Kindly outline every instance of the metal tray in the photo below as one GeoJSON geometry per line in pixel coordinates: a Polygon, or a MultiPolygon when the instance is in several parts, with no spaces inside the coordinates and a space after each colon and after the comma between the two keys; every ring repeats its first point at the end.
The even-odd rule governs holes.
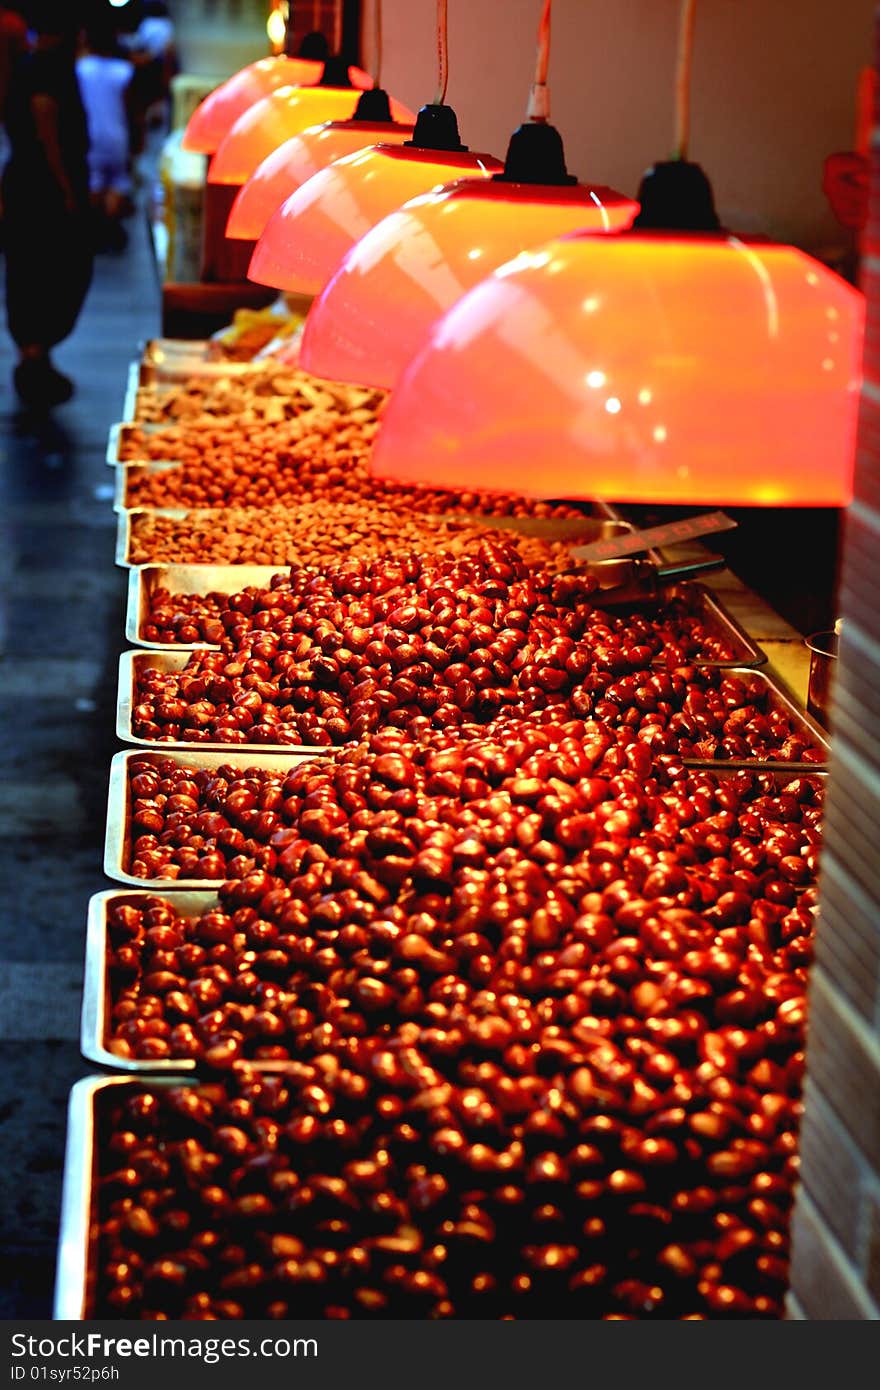
{"type": "MultiPolygon", "coordinates": [[[[723,668],[725,675],[739,675],[758,680],[766,688],[768,709],[780,709],[788,716],[795,729],[805,735],[824,752],[826,762],[830,752],[830,742],[826,732],[783,686],[765,671],[749,667],[736,666],[723,668]]],[[[789,772],[793,777],[823,772],[825,763],[786,762],[748,758],[720,760],[681,758],[687,767],[714,770],[726,769],[737,770],[789,772]]],[[[697,669],[708,669],[705,664],[691,663],[697,669]]]]}
{"type": "MultiPolygon", "coordinates": [[[[151,568],[166,572],[177,567],[149,561],[139,564],[131,560],[131,518],[142,515],[164,516],[182,519],[188,516],[199,517],[203,512],[216,517],[216,511],[196,508],[155,508],[147,507],[117,508],[117,528],[116,565],[125,568],[151,568]]],[[[569,523],[540,518],[531,519],[533,523],[545,522],[544,532],[530,532],[546,539],[563,539],[582,540],[603,539],[633,529],[626,524],[586,515],[583,519],[573,519],[569,523]],[[558,534],[546,528],[555,525],[562,528],[558,534]],[[565,526],[577,528],[573,532],[565,526]]],[[[603,588],[624,581],[631,575],[631,560],[605,561],[597,568],[603,588]]],[[[510,523],[516,519],[459,514],[447,514],[447,519],[459,520],[469,519],[475,524],[492,529],[502,520],[508,523],[505,529],[516,529],[510,523]]],[[[267,567],[276,573],[291,566],[286,564],[267,567]]],[[[126,467],[150,467],[150,465],[121,465],[117,470],[122,473],[126,467]]],[[[237,570],[244,567],[231,565],[210,567],[237,570]]],[[[180,568],[209,568],[197,566],[183,566],[180,568]]],[[[158,464],[159,469],[169,465],[158,464]]],[[[654,559],[648,551],[648,559],[654,559]]]]}
{"type": "Polygon", "coordinates": [[[227,377],[246,376],[265,367],[265,362],[243,361],[234,361],[176,352],[167,354],[164,361],[144,361],[138,364],[137,388],[161,385],[179,385],[185,380],[192,377],[211,379],[227,377]]]}
{"type": "MultiPolygon", "coordinates": [[[[132,710],[136,671],[143,669],[155,669],[165,672],[178,671],[184,668],[191,655],[188,651],[156,651],[140,650],[123,652],[120,656],[119,669],[116,733],[120,741],[159,751],[174,750],[240,752],[250,745],[230,744],[195,744],[182,741],[159,742],[140,738],[132,732],[132,710]]],[[[332,751],[330,746],[304,745],[259,744],[253,746],[255,751],[300,757],[304,754],[326,754],[332,751]]]]}
{"type": "Polygon", "coordinates": [[[108,445],[105,458],[108,465],[115,468],[124,468],[132,466],[149,466],[157,462],[167,465],[180,465],[180,461],[175,459],[159,460],[121,460],[120,449],[126,432],[136,430],[143,432],[155,432],[170,427],[162,424],[139,423],[128,419],[112,424],[108,434],[108,445]]]}
{"type": "Polygon", "coordinates": [[[711,634],[722,639],[730,645],[735,654],[731,659],[710,661],[702,659],[693,663],[705,667],[738,668],[763,666],[767,661],[767,655],[752,640],[737,620],[726,608],[717,596],[700,583],[687,581],[666,586],[657,598],[615,609],[615,616],[624,616],[628,613],[639,613],[650,617],[652,612],[668,603],[679,601],[686,603],[690,609],[704,624],[711,634]]]}
{"type": "Polygon", "coordinates": [[[203,363],[210,360],[210,339],[182,339],[162,337],[147,340],[143,345],[141,361],[144,365],[161,366],[182,358],[191,358],[193,361],[203,363]]]}
{"type": "Polygon", "coordinates": [[[130,567],[125,634],[127,639],[148,649],[173,651],[203,649],[216,650],[218,645],[204,642],[185,644],[152,642],[140,637],[141,629],[148,615],[152,596],[158,588],[163,588],[176,595],[203,595],[213,592],[232,594],[252,586],[267,587],[274,575],[288,573],[290,566],[226,565],[147,565],[130,567]]]}
{"type": "Polygon", "coordinates": [[[130,484],[135,481],[164,472],[168,472],[184,468],[182,463],[176,461],[169,460],[118,464],[115,468],[113,508],[117,512],[128,510],[167,510],[140,506],[138,503],[133,507],[129,505],[128,496],[130,484]]]}
{"type": "Polygon", "coordinates": [[[166,508],[168,509],[142,509],[122,510],[117,512],[117,526],[115,560],[117,566],[131,570],[139,568],[130,558],[132,518],[146,514],[171,517],[180,520],[191,514],[187,509],[166,508]]]}
{"type": "MultiPolygon", "coordinates": [[[[163,588],[174,594],[234,593],[251,586],[263,587],[269,584],[273,576],[287,571],[290,566],[224,565],[144,565],[130,567],[125,633],[128,640],[149,649],[174,651],[204,649],[217,649],[215,644],[200,642],[184,644],[149,641],[140,635],[149,613],[151,598],[157,588],[163,588]]],[[[737,621],[714,595],[700,583],[682,583],[668,586],[659,597],[615,611],[615,616],[638,612],[648,616],[663,604],[674,601],[684,601],[712,634],[725,640],[734,651],[733,658],[714,661],[701,661],[700,665],[726,667],[757,667],[766,663],[768,657],[751,640],[737,621]]]]}
{"type": "MultiPolygon", "coordinates": [[[[80,1321],[90,1316],[93,1293],[92,1240],[93,1192],[95,1172],[95,1117],[100,1095],[111,1088],[139,1086],[143,1084],[139,1079],[126,1076],[107,1077],[91,1076],[78,1081],[71,1090],[68,1106],[68,1119],[53,1317],[57,1321],[80,1321]]],[[[191,1078],[179,1075],[173,1078],[152,1078],[151,1087],[186,1084],[191,1078]]]]}
{"type": "Polygon", "coordinates": [[[148,885],[135,891],[109,890],[92,895],[88,909],[84,990],[81,1014],[80,1044],[82,1054],[87,1060],[118,1071],[153,1074],[191,1072],[196,1069],[195,1059],[159,1059],[154,1061],[120,1058],[107,1048],[104,1042],[108,999],[107,954],[107,917],[111,903],[136,903],[150,897],[168,898],[178,912],[188,916],[197,916],[218,904],[218,893],[206,890],[168,894],[148,885]]]}
{"type": "Polygon", "coordinates": [[[131,849],[131,807],[129,793],[129,767],[134,759],[156,764],[168,758],[180,767],[200,769],[215,768],[228,764],[243,769],[252,767],[270,770],[285,771],[323,755],[332,754],[333,750],[296,755],[273,754],[237,748],[229,753],[215,751],[205,752],[196,744],[190,752],[172,751],[162,752],[153,745],[149,748],[126,749],[114,755],[111,763],[104,851],[104,873],[112,880],[139,888],[147,887],[160,892],[183,890],[197,891],[216,888],[223,880],[187,879],[144,879],[135,877],[127,871],[131,849]]]}
{"type": "Polygon", "coordinates": [[[126,422],[135,422],[140,366],[139,361],[133,361],[129,366],[127,375],[126,388],[123,405],[122,420],[126,422]]]}
{"type": "MultiPolygon", "coordinates": [[[[170,741],[162,744],[137,737],[132,731],[132,707],[136,671],[151,668],[166,672],[183,670],[192,654],[188,651],[148,650],[131,650],[120,655],[116,733],[121,741],[161,751],[167,749],[199,749],[203,751],[241,751],[249,745],[193,744],[182,741],[170,741]]],[[[769,709],[782,709],[791,721],[794,728],[807,736],[813,744],[823,750],[826,760],[830,752],[830,744],[826,733],[805,709],[800,706],[788,692],[765,672],[751,667],[726,667],[724,673],[756,679],[766,689],[769,709]]],[[[810,771],[823,765],[800,762],[778,762],[771,759],[746,759],[712,760],[683,757],[682,761],[689,766],[713,768],[723,766],[788,770],[801,772],[810,771]]],[[[264,752],[298,755],[305,753],[318,754],[332,751],[329,747],[310,745],[253,745],[264,752]]],[[[691,663],[697,669],[720,669],[691,663]]]]}

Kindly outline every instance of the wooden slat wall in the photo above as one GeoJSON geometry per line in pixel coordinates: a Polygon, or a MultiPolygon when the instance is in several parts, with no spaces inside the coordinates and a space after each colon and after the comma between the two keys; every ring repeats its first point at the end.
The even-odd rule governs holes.
{"type": "MultiPolygon", "coordinates": [[[[801,1189],[795,1211],[790,1310],[793,1316],[814,1319],[880,1319],[880,569],[877,558],[880,553],[880,103],[874,118],[869,228],[863,244],[862,283],[868,298],[865,376],[860,422],[855,499],[847,519],[840,610],[845,621],[836,684],[832,770],[823,858],[821,911],[812,984],[805,1113],[801,1141],[801,1189]]],[[[880,70],[880,7],[877,13],[877,65],[880,70]]]]}

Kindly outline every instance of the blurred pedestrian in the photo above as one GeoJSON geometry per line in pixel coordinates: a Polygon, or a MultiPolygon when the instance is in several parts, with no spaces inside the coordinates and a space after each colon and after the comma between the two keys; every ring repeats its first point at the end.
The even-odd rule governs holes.
{"type": "Polygon", "coordinates": [[[3,177],[5,222],[7,325],[21,355],[13,377],[21,401],[36,407],[47,407],[70,399],[74,384],[52,365],[50,350],[71,333],[87,293],[92,273],[88,163],[88,131],[75,71],[80,9],[75,0],[36,0],[32,7],[33,49],[18,59],[11,73],[5,121],[11,152],[3,177]]]}
{"type": "Polygon", "coordinates": [[[164,0],[143,0],[141,20],[136,30],[125,38],[125,46],[136,67],[134,92],[143,125],[167,122],[171,78],[177,70],[177,62],[174,24],[164,0]]]}
{"type": "Polygon", "coordinates": [[[92,202],[96,220],[95,230],[99,245],[112,249],[122,249],[127,241],[121,219],[131,211],[131,117],[130,106],[134,66],[120,51],[116,28],[110,20],[103,18],[88,25],[86,31],[86,50],[77,60],[76,71],[86,115],[90,146],[88,159],[92,202]]]}

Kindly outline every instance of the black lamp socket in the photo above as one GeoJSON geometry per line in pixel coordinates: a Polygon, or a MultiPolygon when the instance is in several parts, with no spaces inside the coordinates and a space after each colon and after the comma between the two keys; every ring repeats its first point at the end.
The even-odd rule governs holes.
{"type": "Polygon", "coordinates": [[[567,172],[562,137],[554,126],[542,121],[527,121],[518,127],[511,135],[503,172],[494,176],[494,181],[535,184],[549,186],[570,186],[577,183],[577,178],[567,172]]]}
{"type": "Polygon", "coordinates": [[[647,171],[643,178],[637,195],[641,208],[633,224],[633,230],[711,232],[720,230],[721,226],[715,207],[712,185],[700,165],[683,160],[661,161],[647,171]]]}
{"type": "Polygon", "coordinates": [[[363,92],[360,97],[352,119],[356,121],[365,121],[375,123],[392,123],[392,115],[387,91],[381,88],[373,88],[363,92]]]}
{"type": "Polygon", "coordinates": [[[418,114],[412,139],[404,144],[417,148],[450,152],[466,152],[468,147],[461,143],[456,113],[449,105],[433,103],[422,107],[418,114]]]}

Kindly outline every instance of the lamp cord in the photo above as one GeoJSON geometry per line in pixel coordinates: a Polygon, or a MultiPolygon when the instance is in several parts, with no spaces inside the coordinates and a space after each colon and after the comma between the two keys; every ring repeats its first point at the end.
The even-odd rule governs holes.
{"type": "Polygon", "coordinates": [[[675,159],[686,160],[688,156],[690,136],[691,98],[691,79],[697,0],[682,0],[679,27],[675,93],[676,104],[675,159]]]}
{"type": "Polygon", "coordinates": [[[333,53],[337,55],[341,53],[342,41],[343,15],[343,0],[336,0],[334,10],[334,18],[333,53]]]}
{"type": "Polygon", "coordinates": [[[529,95],[526,117],[528,121],[548,122],[550,113],[550,98],[548,81],[551,35],[551,18],[552,0],[544,0],[539,24],[535,76],[529,95]]]}
{"type": "Polygon", "coordinates": [[[374,87],[381,87],[381,74],[383,54],[382,0],[374,0],[374,44],[373,67],[374,87]]]}
{"type": "Polygon", "coordinates": [[[447,0],[437,0],[437,40],[438,62],[438,82],[435,105],[445,105],[448,85],[448,29],[447,0]]]}

